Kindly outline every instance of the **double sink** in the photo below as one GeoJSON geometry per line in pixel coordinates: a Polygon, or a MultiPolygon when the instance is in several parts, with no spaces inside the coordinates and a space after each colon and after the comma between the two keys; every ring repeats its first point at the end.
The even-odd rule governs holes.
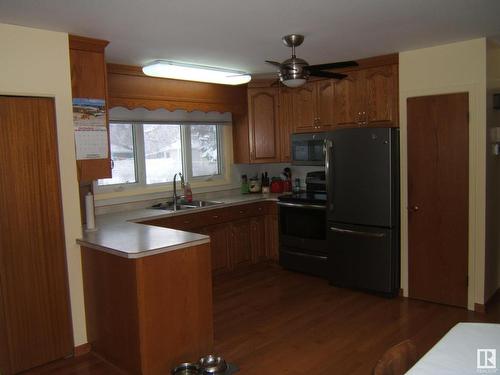
{"type": "Polygon", "coordinates": [[[174,206],[173,202],[160,203],[152,206],[151,208],[156,209],[172,211],[179,211],[212,206],[222,204],[223,202],[214,201],[198,200],[192,200],[191,202],[176,204],[178,205],[174,206]]]}

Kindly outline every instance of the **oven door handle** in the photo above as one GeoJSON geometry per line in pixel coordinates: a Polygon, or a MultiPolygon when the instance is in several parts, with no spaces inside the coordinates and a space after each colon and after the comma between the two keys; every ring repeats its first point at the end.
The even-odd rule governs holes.
{"type": "Polygon", "coordinates": [[[376,233],[370,232],[358,231],[343,229],[334,227],[330,227],[330,230],[337,233],[352,235],[367,237],[381,238],[385,237],[385,233],[376,233]]]}
{"type": "Polygon", "coordinates": [[[328,258],[327,256],[317,255],[307,254],[293,251],[285,250],[281,249],[280,252],[291,255],[298,256],[302,257],[307,258],[321,259],[326,261],[328,258]]]}
{"type": "Polygon", "coordinates": [[[280,206],[286,207],[301,208],[310,209],[325,210],[326,208],[327,207],[323,205],[305,204],[299,203],[295,203],[283,202],[279,201],[276,203],[280,206]]]}

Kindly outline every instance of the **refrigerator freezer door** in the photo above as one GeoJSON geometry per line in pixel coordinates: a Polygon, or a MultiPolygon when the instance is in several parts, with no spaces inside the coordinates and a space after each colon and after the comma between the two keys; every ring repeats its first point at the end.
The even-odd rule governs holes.
{"type": "Polygon", "coordinates": [[[371,226],[390,227],[397,225],[398,219],[397,205],[398,163],[397,133],[393,129],[387,128],[357,128],[338,130],[330,133],[329,152],[327,159],[328,171],[327,181],[328,195],[328,220],[338,222],[371,226]]]}
{"type": "Polygon", "coordinates": [[[328,258],[329,280],[334,286],[349,287],[384,293],[390,295],[395,295],[399,288],[399,240],[398,231],[390,229],[347,225],[343,224],[330,222],[328,226],[328,233],[329,251],[328,258]]]}

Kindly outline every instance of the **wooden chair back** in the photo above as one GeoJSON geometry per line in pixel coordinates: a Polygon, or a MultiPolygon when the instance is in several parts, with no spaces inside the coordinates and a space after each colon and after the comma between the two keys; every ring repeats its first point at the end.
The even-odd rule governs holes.
{"type": "Polygon", "coordinates": [[[416,348],[414,344],[411,340],[407,339],[389,348],[378,361],[373,371],[373,375],[403,375],[415,364],[417,357],[416,348]]]}

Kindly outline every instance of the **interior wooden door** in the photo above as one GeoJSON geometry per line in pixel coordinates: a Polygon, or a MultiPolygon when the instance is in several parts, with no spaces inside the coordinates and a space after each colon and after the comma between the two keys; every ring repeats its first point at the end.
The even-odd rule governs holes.
{"type": "Polygon", "coordinates": [[[251,160],[254,162],[279,162],[280,158],[278,140],[278,92],[276,88],[253,88],[248,90],[249,125],[250,139],[250,146],[251,160]]]}
{"type": "Polygon", "coordinates": [[[16,373],[56,359],[72,355],[73,344],[68,295],[66,263],[58,161],[54,100],[49,98],[15,97],[0,96],[0,206],[2,210],[0,217],[0,334],[6,340],[0,343],[1,358],[0,369],[1,374],[16,373]]]}
{"type": "Polygon", "coordinates": [[[446,304],[467,307],[468,243],[468,93],[452,94],[410,98],[407,102],[408,140],[408,212],[409,226],[408,230],[409,252],[409,297],[446,304]]]}

